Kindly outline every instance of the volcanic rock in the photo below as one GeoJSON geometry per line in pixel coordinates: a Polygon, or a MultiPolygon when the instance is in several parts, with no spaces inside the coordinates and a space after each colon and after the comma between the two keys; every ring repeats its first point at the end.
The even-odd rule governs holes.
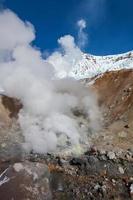
{"type": "Polygon", "coordinates": [[[24,161],[26,162],[19,163],[15,163],[7,168],[1,173],[0,178],[0,198],[4,200],[12,200],[10,199],[19,200],[17,199],[22,200],[28,199],[33,200],[48,200],[52,198],[51,195],[50,186],[49,182],[50,174],[48,168],[45,164],[39,163],[32,163],[28,161],[24,161]]]}

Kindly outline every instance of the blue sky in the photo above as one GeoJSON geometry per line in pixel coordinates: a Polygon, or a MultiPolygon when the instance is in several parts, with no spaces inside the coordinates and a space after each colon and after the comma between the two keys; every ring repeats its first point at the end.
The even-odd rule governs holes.
{"type": "Polygon", "coordinates": [[[133,49],[133,0],[0,0],[3,1],[2,6],[4,8],[8,8],[14,11],[21,19],[30,21],[35,27],[36,31],[36,41],[33,43],[43,51],[45,50],[52,51],[57,48],[57,39],[62,36],[68,34],[72,34],[77,40],[77,33],[78,31],[76,25],[77,20],[81,19],[81,18],[85,19],[87,23],[87,27],[86,31],[88,35],[88,43],[85,48],[84,51],[92,54],[99,55],[115,54],[125,52],[133,49]]]}

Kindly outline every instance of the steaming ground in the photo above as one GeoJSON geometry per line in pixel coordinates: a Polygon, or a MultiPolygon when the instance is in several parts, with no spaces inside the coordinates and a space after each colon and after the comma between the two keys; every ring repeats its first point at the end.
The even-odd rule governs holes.
{"type": "MultiPolygon", "coordinates": [[[[82,52],[76,45],[72,36],[68,35],[60,38],[58,41],[61,50],[52,53],[47,59],[43,59],[40,51],[32,45],[32,42],[35,38],[35,28],[28,22],[23,22],[16,14],[9,10],[5,10],[0,12],[0,85],[4,90],[6,95],[17,98],[22,102],[23,106],[19,114],[18,121],[20,125],[25,142],[24,147],[26,151],[33,151],[37,153],[43,153],[68,149],[72,149],[72,151],[81,151],[81,146],[85,144],[89,145],[89,137],[99,129],[99,121],[100,115],[95,95],[88,89],[84,88],[81,84],[69,78],[63,78],[68,76],[70,70],[81,58],[82,52]]],[[[80,27],[79,34],[83,34],[83,30],[86,25],[83,20],[78,23],[80,27]]],[[[81,43],[83,44],[83,38],[85,37],[78,35],[82,39],[81,43]]]]}

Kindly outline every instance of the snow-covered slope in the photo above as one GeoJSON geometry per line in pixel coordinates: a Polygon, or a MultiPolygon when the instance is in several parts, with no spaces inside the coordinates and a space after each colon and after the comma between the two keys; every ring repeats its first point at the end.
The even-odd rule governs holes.
{"type": "Polygon", "coordinates": [[[83,57],[81,61],[75,65],[71,72],[71,76],[72,76],[77,79],[87,78],[91,78],[98,75],[102,74],[107,71],[111,71],[123,69],[128,69],[133,68],[133,51],[128,52],[123,54],[104,56],[95,56],[88,54],[83,54],[83,57]]]}

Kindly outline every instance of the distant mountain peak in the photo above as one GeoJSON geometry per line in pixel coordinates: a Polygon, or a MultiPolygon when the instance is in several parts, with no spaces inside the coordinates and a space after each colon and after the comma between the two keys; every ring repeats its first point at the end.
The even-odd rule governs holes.
{"type": "Polygon", "coordinates": [[[104,56],[96,56],[89,54],[83,54],[83,56],[80,62],[79,62],[73,67],[71,73],[70,71],[70,75],[77,79],[91,78],[104,73],[108,71],[113,71],[123,69],[129,69],[133,68],[133,51],[132,51],[125,53],[121,54],[104,56]]]}

